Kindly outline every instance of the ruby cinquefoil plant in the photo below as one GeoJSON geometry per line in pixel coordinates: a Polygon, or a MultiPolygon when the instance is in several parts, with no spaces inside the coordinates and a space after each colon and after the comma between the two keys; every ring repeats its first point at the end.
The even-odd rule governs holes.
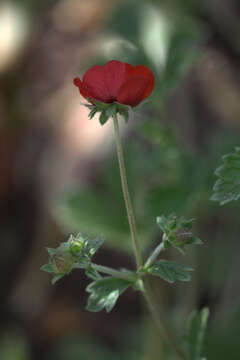
{"type": "Polygon", "coordinates": [[[128,122],[129,112],[146,99],[153,92],[155,79],[152,71],[143,65],[135,66],[115,60],[111,60],[104,67],[96,65],[87,70],[82,79],[76,77],[73,82],[79,89],[80,93],[87,101],[86,106],[90,109],[89,116],[90,120],[99,112],[99,121],[103,126],[109,119],[113,120],[116,144],[120,173],[122,188],[136,262],[136,271],[130,271],[126,269],[115,269],[97,264],[93,260],[94,255],[103,243],[103,238],[89,239],[80,234],[75,236],[71,235],[68,241],[61,244],[57,249],[47,249],[49,254],[49,263],[43,266],[43,270],[54,274],[52,282],[54,283],[76,268],[83,269],[85,273],[92,281],[86,289],[90,294],[87,306],[87,310],[96,312],[105,308],[109,313],[115,305],[119,296],[128,288],[139,291],[143,294],[153,318],[157,325],[161,334],[179,359],[192,360],[201,360],[201,348],[209,310],[204,309],[199,313],[192,313],[187,332],[182,343],[176,340],[170,330],[166,320],[161,314],[159,307],[152,293],[148,274],[156,276],[170,283],[177,281],[190,281],[190,273],[193,269],[189,266],[159,258],[165,250],[174,247],[184,255],[187,246],[193,244],[198,245],[202,244],[201,240],[192,234],[193,219],[187,220],[182,217],[178,218],[173,214],[166,216],[160,216],[155,220],[162,232],[162,240],[144,262],[139,247],[134,212],[128,188],[124,157],[120,136],[118,118],[119,114],[128,122]]]}

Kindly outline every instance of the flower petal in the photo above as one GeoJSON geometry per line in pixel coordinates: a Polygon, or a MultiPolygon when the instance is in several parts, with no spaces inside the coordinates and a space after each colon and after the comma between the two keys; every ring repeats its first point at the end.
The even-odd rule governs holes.
{"type": "Polygon", "coordinates": [[[143,76],[137,75],[135,76],[129,77],[129,78],[121,87],[118,94],[117,101],[120,103],[134,107],[144,99],[151,93],[153,88],[152,84],[152,80],[150,76],[148,78],[143,76]]]}
{"type": "Polygon", "coordinates": [[[90,89],[88,89],[88,87],[84,84],[83,83],[80,79],[81,78],[74,78],[74,85],[78,87],[81,95],[85,98],[92,98],[90,89]]]}
{"type": "Polygon", "coordinates": [[[106,79],[106,84],[108,88],[112,98],[112,101],[116,101],[118,93],[120,88],[123,84],[126,78],[126,64],[116,60],[111,60],[105,65],[106,79]]]}
{"type": "Polygon", "coordinates": [[[141,76],[146,77],[144,78],[148,79],[148,86],[146,89],[146,91],[143,99],[144,99],[149,96],[152,92],[154,87],[155,81],[154,76],[151,70],[147,67],[143,65],[140,65],[134,66],[130,64],[126,63],[126,79],[129,79],[130,77],[138,75],[141,76]]]}
{"type": "MultiPolygon", "coordinates": [[[[106,80],[106,73],[105,68],[102,67],[98,65],[94,65],[84,74],[83,79],[82,85],[82,89],[84,93],[88,93],[87,97],[95,99],[103,102],[108,103],[112,101],[112,97],[107,85],[106,80]]],[[[80,91],[81,93],[81,88],[80,91]]]]}

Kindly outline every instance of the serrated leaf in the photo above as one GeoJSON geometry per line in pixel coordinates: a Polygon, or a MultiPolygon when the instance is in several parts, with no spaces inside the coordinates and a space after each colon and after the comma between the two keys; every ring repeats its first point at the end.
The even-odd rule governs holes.
{"type": "Polygon", "coordinates": [[[237,201],[240,197],[240,149],[238,146],[235,150],[235,153],[228,154],[223,156],[223,164],[216,169],[215,173],[218,178],[214,185],[213,190],[213,194],[210,199],[213,201],[216,201],[223,205],[231,201],[237,201]]]}
{"type": "Polygon", "coordinates": [[[160,277],[164,280],[170,283],[174,283],[176,280],[183,281],[189,281],[191,277],[189,272],[194,270],[190,267],[185,265],[170,261],[166,260],[160,260],[155,262],[151,265],[151,266],[147,268],[147,272],[155,276],[159,276],[160,277]]]}
{"type": "Polygon", "coordinates": [[[89,311],[96,312],[100,311],[105,308],[107,312],[110,312],[116,303],[118,297],[132,284],[129,281],[112,277],[106,277],[95,281],[89,285],[86,290],[90,293],[88,301],[87,308],[89,311]]]}
{"type": "Polygon", "coordinates": [[[201,360],[202,347],[206,328],[209,315],[209,311],[208,308],[204,308],[199,312],[194,311],[189,317],[187,334],[186,339],[188,347],[189,360],[201,360]]]}
{"type": "Polygon", "coordinates": [[[107,121],[109,118],[109,117],[106,112],[107,111],[102,111],[100,117],[99,116],[99,120],[102,126],[103,125],[107,122],[107,121]]]}

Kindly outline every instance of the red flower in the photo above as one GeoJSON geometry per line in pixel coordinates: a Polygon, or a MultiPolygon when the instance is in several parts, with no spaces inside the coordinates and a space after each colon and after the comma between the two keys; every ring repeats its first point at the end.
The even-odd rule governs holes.
{"type": "Polygon", "coordinates": [[[81,94],[84,98],[91,100],[97,100],[106,103],[111,103],[116,102],[134,107],[150,95],[154,87],[154,76],[150,69],[143,65],[135,66],[115,60],[110,60],[104,67],[95,65],[85,72],[82,82],[79,77],[74,79],[74,84],[78,87],[81,94]]]}

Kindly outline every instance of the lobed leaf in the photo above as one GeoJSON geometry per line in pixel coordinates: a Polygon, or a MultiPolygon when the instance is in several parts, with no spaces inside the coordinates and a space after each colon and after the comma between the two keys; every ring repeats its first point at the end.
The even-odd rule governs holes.
{"type": "Polygon", "coordinates": [[[185,265],[170,261],[166,260],[161,260],[154,262],[151,266],[147,268],[147,272],[155,276],[159,276],[160,277],[164,280],[170,283],[174,283],[176,280],[183,281],[188,281],[192,278],[191,277],[189,272],[194,270],[190,267],[185,265]]]}
{"type": "Polygon", "coordinates": [[[223,164],[216,169],[215,173],[218,178],[214,185],[213,190],[213,194],[210,199],[220,203],[221,206],[231,201],[237,201],[240,197],[240,147],[235,148],[235,153],[228,154],[223,156],[223,164]]]}
{"type": "Polygon", "coordinates": [[[95,281],[89,285],[86,290],[90,293],[88,301],[87,308],[89,311],[96,312],[100,311],[105,308],[107,312],[110,312],[116,303],[118,297],[132,284],[129,281],[112,277],[106,277],[95,281]]]}
{"type": "Polygon", "coordinates": [[[163,238],[164,248],[166,249],[173,246],[177,249],[183,254],[185,254],[185,245],[200,245],[204,243],[197,237],[192,234],[192,230],[194,219],[186,219],[183,217],[177,217],[174,213],[167,216],[163,215],[157,218],[157,224],[160,228],[163,233],[162,240],[163,238]]]}

